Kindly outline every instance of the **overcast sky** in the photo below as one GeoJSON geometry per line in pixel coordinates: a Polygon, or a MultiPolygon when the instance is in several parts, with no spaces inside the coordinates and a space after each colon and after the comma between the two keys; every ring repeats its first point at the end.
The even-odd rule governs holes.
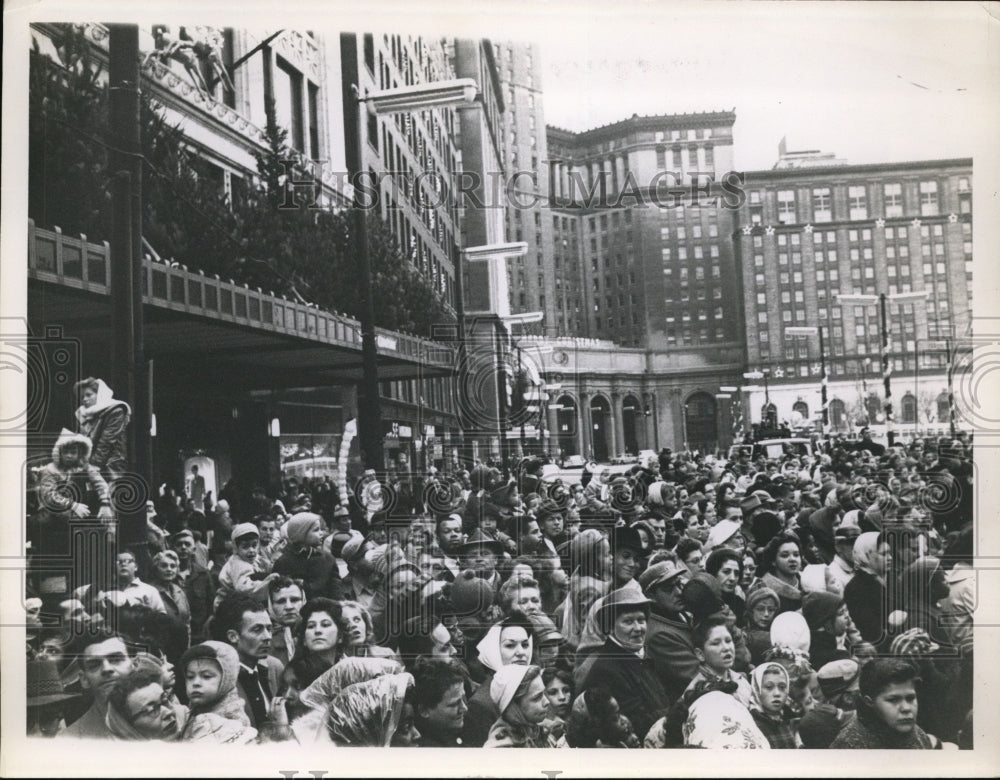
{"type": "Polygon", "coordinates": [[[733,2],[722,4],[652,3],[621,8],[616,2],[590,6],[591,15],[575,14],[567,26],[537,34],[544,66],[544,101],[547,123],[573,130],[589,129],[633,115],[736,109],[735,152],[738,169],[771,168],[781,136],[787,136],[789,149],[820,149],[860,163],[972,155],[979,143],[996,143],[1000,65],[996,54],[1000,25],[983,4],[786,3],[781,5],[733,2]]]}

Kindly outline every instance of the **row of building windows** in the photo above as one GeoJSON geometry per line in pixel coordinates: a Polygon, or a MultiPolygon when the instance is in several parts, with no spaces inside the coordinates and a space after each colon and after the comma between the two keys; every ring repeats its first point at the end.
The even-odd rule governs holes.
{"type": "MultiPolygon", "coordinates": [[[[838,214],[837,218],[855,221],[877,216],[870,207],[870,194],[878,185],[848,185],[846,189],[846,213],[838,214]]],[[[909,213],[924,216],[937,216],[942,212],[938,180],[923,180],[918,182],[917,194],[919,200],[910,208],[909,213]]],[[[818,223],[834,221],[834,189],[828,186],[811,187],[808,204],[811,208],[811,216],[808,221],[818,223]]],[[[882,210],[881,216],[888,218],[904,217],[904,191],[902,182],[888,182],[881,185],[882,210]]],[[[796,190],[786,189],[776,191],[776,219],[777,223],[792,224],[800,221],[797,205],[798,194],[796,190]]],[[[749,192],[750,224],[760,224],[764,222],[763,192],[759,190],[749,192]]],[[[971,194],[968,177],[960,177],[958,181],[959,213],[971,213],[971,194]]]]}

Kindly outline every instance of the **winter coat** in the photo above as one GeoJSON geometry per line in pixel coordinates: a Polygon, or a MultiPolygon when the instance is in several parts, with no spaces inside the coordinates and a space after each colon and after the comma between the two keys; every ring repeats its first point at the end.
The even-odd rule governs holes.
{"type": "Polygon", "coordinates": [[[645,735],[656,720],[665,715],[670,703],[651,660],[626,650],[609,638],[595,654],[596,658],[581,686],[581,691],[600,686],[606,687],[617,701],[622,714],[629,718],[636,734],[645,735]]]}
{"type": "Polygon", "coordinates": [[[343,588],[336,559],[330,554],[314,548],[302,548],[298,549],[287,549],[274,564],[273,572],[286,575],[294,579],[302,580],[307,600],[318,597],[326,597],[338,601],[343,599],[343,588]]]}
{"type": "Polygon", "coordinates": [[[873,575],[863,570],[857,570],[854,576],[844,589],[844,598],[851,618],[864,640],[874,644],[886,641],[887,617],[890,611],[886,603],[887,595],[885,586],[873,575]]]}
{"type": "Polygon", "coordinates": [[[901,734],[889,729],[879,721],[875,714],[862,705],[852,718],[850,719],[830,745],[830,749],[935,749],[940,747],[940,742],[915,724],[910,734],[901,734]]]}
{"type": "Polygon", "coordinates": [[[186,578],[184,582],[184,588],[190,611],[191,643],[196,644],[208,638],[206,625],[213,612],[213,603],[218,587],[216,576],[212,571],[192,561],[186,578]]]}
{"type": "Polygon", "coordinates": [[[649,615],[645,645],[646,656],[651,662],[660,680],[669,699],[674,700],[680,696],[697,673],[699,662],[695,654],[692,639],[692,626],[678,616],[672,616],[660,611],[654,606],[649,615]]]}
{"type": "Polygon", "coordinates": [[[126,427],[130,421],[131,411],[129,405],[123,401],[113,398],[113,391],[101,380],[97,380],[98,388],[95,404],[90,407],[81,406],[75,411],[80,431],[91,440],[93,449],[90,459],[91,464],[108,476],[119,476],[127,470],[126,453],[126,427]]]}

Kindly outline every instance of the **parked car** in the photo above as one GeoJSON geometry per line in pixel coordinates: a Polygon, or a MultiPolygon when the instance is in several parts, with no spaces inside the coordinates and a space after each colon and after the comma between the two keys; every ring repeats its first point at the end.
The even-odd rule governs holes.
{"type": "Polygon", "coordinates": [[[572,455],[565,458],[562,465],[563,469],[568,469],[583,468],[585,464],[585,459],[580,455],[572,455]]]}
{"type": "Polygon", "coordinates": [[[811,456],[813,452],[813,447],[810,439],[802,438],[777,438],[773,439],[765,439],[749,444],[737,444],[730,447],[728,457],[730,461],[738,460],[742,454],[749,454],[752,461],[762,454],[769,459],[780,459],[790,450],[794,455],[801,456],[806,455],[811,456]]]}
{"type": "Polygon", "coordinates": [[[639,451],[639,452],[634,461],[639,464],[645,464],[651,458],[657,459],[658,457],[657,453],[651,449],[644,449],[639,451]]]}

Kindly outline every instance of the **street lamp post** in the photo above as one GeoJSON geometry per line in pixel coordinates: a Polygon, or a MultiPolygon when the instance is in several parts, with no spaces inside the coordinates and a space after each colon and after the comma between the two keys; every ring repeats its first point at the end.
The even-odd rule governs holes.
{"type": "Polygon", "coordinates": [[[743,374],[745,379],[758,380],[763,378],[764,386],[765,401],[761,424],[766,427],[776,427],[777,419],[770,423],[770,413],[769,386],[768,382],[770,369],[766,368],[749,372],[743,374]]]}
{"type": "Polygon", "coordinates": [[[821,377],[821,409],[822,433],[826,435],[829,423],[828,414],[828,379],[825,359],[824,326],[793,326],[785,328],[785,336],[807,335],[818,334],[819,340],[819,350],[821,377]]]}
{"type": "Polygon", "coordinates": [[[370,114],[405,113],[472,103],[479,91],[474,79],[455,79],[369,93],[362,96],[356,85],[352,87],[355,94],[356,134],[352,152],[349,156],[350,173],[355,181],[353,202],[356,233],[358,237],[357,258],[360,293],[362,300],[360,319],[362,335],[362,366],[361,397],[358,404],[358,422],[361,453],[365,468],[380,470],[384,467],[383,456],[377,349],[372,273],[366,217],[366,210],[372,205],[365,202],[363,188],[357,186],[363,173],[363,149],[366,138],[366,114],[359,109],[363,103],[370,114]]]}
{"type": "Polygon", "coordinates": [[[911,303],[927,299],[928,291],[888,294],[881,292],[877,295],[869,294],[839,294],[836,301],[840,304],[871,305],[879,303],[882,354],[881,358],[885,396],[884,409],[886,424],[887,443],[891,448],[895,444],[893,426],[891,392],[891,378],[890,345],[887,317],[887,306],[890,301],[900,304],[911,303]]]}

